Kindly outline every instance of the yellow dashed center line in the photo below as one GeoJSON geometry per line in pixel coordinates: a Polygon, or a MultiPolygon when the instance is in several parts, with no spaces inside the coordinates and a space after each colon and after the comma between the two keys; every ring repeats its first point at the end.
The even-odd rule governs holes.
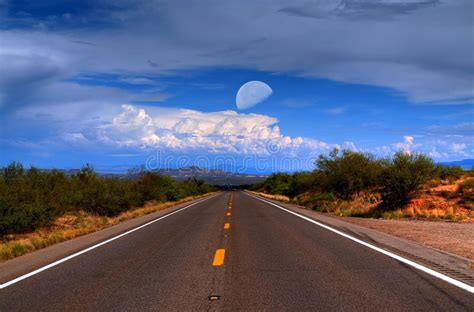
{"type": "MultiPolygon", "coordinates": [[[[225,253],[225,249],[221,248],[216,250],[212,264],[214,266],[222,266],[224,263],[225,253]]],[[[232,207],[232,195],[231,195],[228,200],[227,207],[230,211],[232,207]]],[[[224,230],[226,230],[230,229],[230,223],[225,223],[224,226],[224,230]]],[[[231,212],[226,212],[226,216],[229,217],[231,216],[231,212]]],[[[227,234],[224,234],[224,237],[227,237],[227,234]]]]}
{"type": "Polygon", "coordinates": [[[223,265],[224,261],[225,253],[225,249],[217,249],[215,253],[214,259],[212,265],[215,266],[219,266],[223,265]]]}

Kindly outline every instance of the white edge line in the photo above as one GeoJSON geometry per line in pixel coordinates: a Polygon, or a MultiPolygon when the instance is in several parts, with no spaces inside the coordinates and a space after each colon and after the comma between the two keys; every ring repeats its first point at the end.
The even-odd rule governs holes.
{"type": "Polygon", "coordinates": [[[262,199],[258,197],[245,192],[249,196],[278,208],[321,227],[360,244],[385,255],[417,269],[446,282],[474,294],[474,287],[455,279],[431,269],[415,262],[383,249],[354,237],[340,231],[310,218],[299,214],[286,208],[280,206],[272,202],[262,199]]]}
{"type": "Polygon", "coordinates": [[[97,244],[87,248],[61,259],[42,267],[4,283],[0,285],[0,289],[5,288],[21,281],[37,274],[60,264],[69,260],[113,241],[134,232],[165,218],[180,212],[202,202],[203,202],[218,195],[216,194],[201,200],[188,205],[165,215],[132,229],[97,244]]]}

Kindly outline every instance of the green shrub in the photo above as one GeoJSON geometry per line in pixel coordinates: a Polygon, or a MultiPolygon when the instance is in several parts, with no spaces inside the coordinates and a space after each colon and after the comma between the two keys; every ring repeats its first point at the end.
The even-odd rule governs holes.
{"type": "Polygon", "coordinates": [[[381,182],[383,188],[382,195],[382,203],[381,207],[387,210],[404,207],[416,193],[424,183],[426,183],[435,173],[435,167],[433,161],[429,158],[421,154],[413,153],[397,152],[392,158],[385,161],[381,182]]]}
{"type": "Polygon", "coordinates": [[[462,192],[465,190],[470,190],[474,189],[474,179],[469,179],[465,181],[461,182],[458,188],[459,191],[462,192]]]}
{"type": "Polygon", "coordinates": [[[290,197],[290,198],[294,198],[300,194],[301,194],[310,190],[314,185],[315,176],[313,173],[309,172],[298,172],[291,175],[290,182],[288,187],[288,191],[286,195],[290,197]]]}
{"type": "Polygon", "coordinates": [[[270,176],[264,183],[264,188],[265,192],[272,194],[284,195],[289,196],[290,190],[291,179],[291,175],[284,173],[276,173],[270,176]]]}
{"type": "Polygon", "coordinates": [[[45,224],[50,221],[47,211],[44,207],[42,207],[24,204],[14,207],[1,201],[0,204],[0,233],[3,234],[23,232],[33,230],[45,224]]]}
{"type": "Polygon", "coordinates": [[[192,179],[182,182],[177,182],[170,178],[154,172],[142,171],[136,172],[129,178],[103,178],[97,175],[91,166],[87,164],[76,175],[68,176],[57,170],[45,171],[32,168],[25,170],[21,164],[14,162],[7,166],[0,168],[0,237],[6,234],[33,231],[39,227],[47,225],[59,216],[67,212],[77,212],[83,210],[100,216],[114,216],[130,208],[141,206],[148,201],[164,201],[177,200],[189,196],[203,194],[211,191],[211,187],[202,181],[192,179]]]}
{"type": "Polygon", "coordinates": [[[464,171],[460,166],[445,166],[440,164],[436,166],[436,174],[440,179],[445,180],[454,181],[458,179],[463,175],[464,171]]]}
{"type": "Polygon", "coordinates": [[[460,204],[461,204],[468,209],[473,210],[474,210],[474,179],[469,179],[459,184],[458,193],[462,194],[461,195],[461,197],[460,204]]]}
{"type": "Polygon", "coordinates": [[[329,211],[332,204],[336,199],[336,197],[331,193],[320,193],[310,197],[308,203],[313,210],[316,210],[322,212],[327,212],[329,211]]]}
{"type": "Polygon", "coordinates": [[[349,199],[354,195],[369,188],[376,186],[380,176],[382,167],[380,163],[372,155],[355,152],[348,150],[343,150],[341,155],[336,148],[328,156],[320,155],[316,163],[316,173],[318,174],[319,186],[324,192],[329,192],[337,194],[339,198],[349,199]]]}

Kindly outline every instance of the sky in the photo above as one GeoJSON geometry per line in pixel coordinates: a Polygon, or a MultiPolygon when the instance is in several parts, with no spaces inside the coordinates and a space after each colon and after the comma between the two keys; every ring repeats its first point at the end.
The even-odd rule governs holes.
{"type": "Polygon", "coordinates": [[[43,168],[78,168],[88,162],[101,171],[123,171],[138,164],[150,168],[198,166],[250,173],[304,170],[314,168],[314,158],[335,148],[353,150],[385,157],[399,150],[425,153],[438,162],[474,158],[474,1],[405,0],[237,1],[131,1],[127,0],[61,1],[0,1],[0,166],[14,161],[43,168]],[[240,95],[240,101],[235,100],[240,88],[249,81],[259,81],[240,95]]]}

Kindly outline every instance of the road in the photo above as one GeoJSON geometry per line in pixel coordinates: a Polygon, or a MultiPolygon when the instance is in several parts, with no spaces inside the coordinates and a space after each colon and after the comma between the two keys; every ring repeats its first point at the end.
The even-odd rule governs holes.
{"type": "Polygon", "coordinates": [[[241,192],[224,192],[218,195],[143,228],[0,290],[0,311],[103,311],[146,310],[177,311],[230,310],[353,311],[472,311],[474,307],[474,296],[470,293],[302,219],[241,192]]]}

